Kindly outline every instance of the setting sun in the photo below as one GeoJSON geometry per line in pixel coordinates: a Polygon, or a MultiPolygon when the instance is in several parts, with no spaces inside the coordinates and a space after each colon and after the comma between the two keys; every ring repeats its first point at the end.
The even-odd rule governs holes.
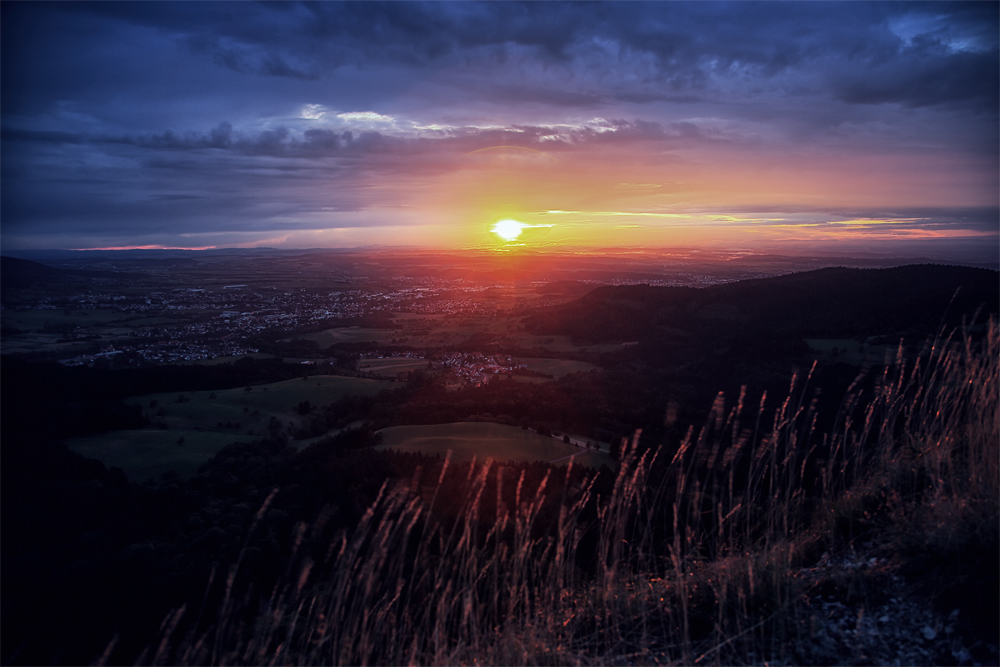
{"type": "Polygon", "coordinates": [[[496,222],[491,231],[495,233],[506,241],[511,241],[517,238],[522,232],[526,225],[518,221],[510,219],[506,219],[496,222]]]}

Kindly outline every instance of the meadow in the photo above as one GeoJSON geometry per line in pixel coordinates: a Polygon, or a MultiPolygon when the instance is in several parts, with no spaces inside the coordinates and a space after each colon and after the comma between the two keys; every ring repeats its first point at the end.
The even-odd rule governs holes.
{"type": "Polygon", "coordinates": [[[360,359],[358,364],[359,370],[370,372],[380,375],[394,376],[400,373],[428,368],[428,360],[422,359],[401,357],[395,358],[390,357],[388,358],[364,358],[360,359]]]}
{"type": "MultiPolygon", "coordinates": [[[[331,403],[348,394],[370,396],[396,385],[391,382],[360,378],[320,375],[299,379],[228,390],[148,394],[127,399],[126,403],[141,407],[157,427],[145,429],[112,431],[92,436],[66,439],[67,446],[82,455],[102,461],[108,467],[121,467],[130,478],[140,481],[155,479],[171,469],[182,478],[192,477],[197,469],[226,445],[235,442],[247,442],[265,437],[276,428],[283,432],[302,427],[307,420],[297,413],[297,406],[305,401],[317,406],[331,403]]],[[[307,446],[314,438],[300,443],[307,446]]]]}
{"type": "Polygon", "coordinates": [[[597,369],[598,367],[586,362],[579,361],[547,358],[519,358],[515,361],[526,365],[528,370],[546,375],[550,375],[556,378],[560,378],[566,375],[577,372],[587,372],[597,369]]]}
{"type": "Polygon", "coordinates": [[[587,450],[551,437],[507,425],[484,422],[460,422],[445,424],[388,427],[382,430],[383,441],[380,448],[404,452],[416,452],[444,457],[448,456],[457,461],[477,460],[483,462],[488,459],[499,461],[541,461],[565,465],[572,459],[574,464],[598,468],[603,464],[613,468],[617,463],[605,453],[587,450]]]}
{"type": "MultiPolygon", "coordinates": [[[[126,403],[142,407],[154,422],[164,424],[171,430],[199,429],[203,430],[228,432],[233,428],[224,426],[227,422],[239,422],[246,429],[254,430],[267,425],[272,418],[278,419],[283,428],[300,425],[301,420],[296,412],[298,404],[308,400],[313,405],[329,404],[348,394],[371,396],[384,389],[392,389],[396,384],[386,381],[340,376],[317,375],[306,378],[225,390],[150,394],[127,399],[126,403]]],[[[262,430],[256,430],[255,435],[267,434],[262,430]]]]}
{"type": "Polygon", "coordinates": [[[120,430],[93,436],[67,439],[66,444],[72,450],[84,456],[100,461],[108,468],[117,467],[122,469],[130,479],[139,482],[158,481],[164,473],[172,471],[184,480],[193,476],[201,466],[227,445],[234,442],[248,442],[254,440],[254,436],[201,431],[192,429],[176,430],[142,429],[138,430],[120,430]]]}
{"type": "Polygon", "coordinates": [[[355,326],[350,327],[338,327],[325,330],[321,332],[298,336],[299,339],[316,341],[322,349],[341,343],[377,342],[384,343],[389,339],[398,335],[398,331],[355,326]]]}
{"type": "Polygon", "coordinates": [[[413,348],[461,346],[475,336],[484,335],[512,346],[528,349],[545,349],[557,353],[569,353],[588,352],[594,353],[613,352],[621,349],[623,345],[618,343],[577,344],[569,336],[557,335],[539,335],[517,330],[508,318],[474,317],[454,315],[420,315],[403,313],[396,316],[396,320],[403,325],[404,329],[382,329],[358,326],[333,328],[320,332],[301,335],[295,338],[316,341],[322,349],[341,343],[369,343],[390,344],[395,341],[413,348]]]}

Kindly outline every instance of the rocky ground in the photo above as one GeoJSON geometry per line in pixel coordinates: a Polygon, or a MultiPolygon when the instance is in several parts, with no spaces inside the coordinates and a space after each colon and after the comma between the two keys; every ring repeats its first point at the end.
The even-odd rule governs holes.
{"type": "Polygon", "coordinates": [[[888,558],[866,557],[849,552],[838,556],[825,553],[816,565],[799,572],[805,592],[802,608],[799,612],[802,637],[793,651],[799,664],[890,665],[997,665],[999,656],[997,644],[976,637],[969,627],[971,610],[960,607],[943,611],[935,609],[930,600],[918,593],[915,586],[900,574],[900,564],[888,558]]]}

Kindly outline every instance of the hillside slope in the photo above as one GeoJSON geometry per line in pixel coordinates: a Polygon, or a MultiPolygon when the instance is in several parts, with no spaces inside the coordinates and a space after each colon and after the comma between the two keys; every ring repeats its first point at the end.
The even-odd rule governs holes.
{"type": "Polygon", "coordinates": [[[883,269],[830,268],[764,279],[743,281],[704,288],[656,287],[645,285],[600,287],[574,302],[531,314],[526,321],[527,328],[537,334],[566,335],[585,343],[636,341],[653,337],[715,339],[720,329],[736,326],[743,331],[768,331],[805,337],[850,337],[895,334],[904,331],[916,337],[928,334],[944,323],[955,327],[981,307],[984,315],[997,312],[1000,301],[1000,273],[986,269],[938,265],[914,265],[883,269]]]}

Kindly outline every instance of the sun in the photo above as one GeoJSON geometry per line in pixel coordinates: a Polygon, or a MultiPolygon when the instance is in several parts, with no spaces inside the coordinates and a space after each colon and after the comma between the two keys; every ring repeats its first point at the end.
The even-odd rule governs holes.
{"type": "Polygon", "coordinates": [[[515,220],[509,219],[503,219],[494,224],[491,231],[495,233],[506,241],[512,241],[518,237],[526,226],[525,224],[515,220]]]}

